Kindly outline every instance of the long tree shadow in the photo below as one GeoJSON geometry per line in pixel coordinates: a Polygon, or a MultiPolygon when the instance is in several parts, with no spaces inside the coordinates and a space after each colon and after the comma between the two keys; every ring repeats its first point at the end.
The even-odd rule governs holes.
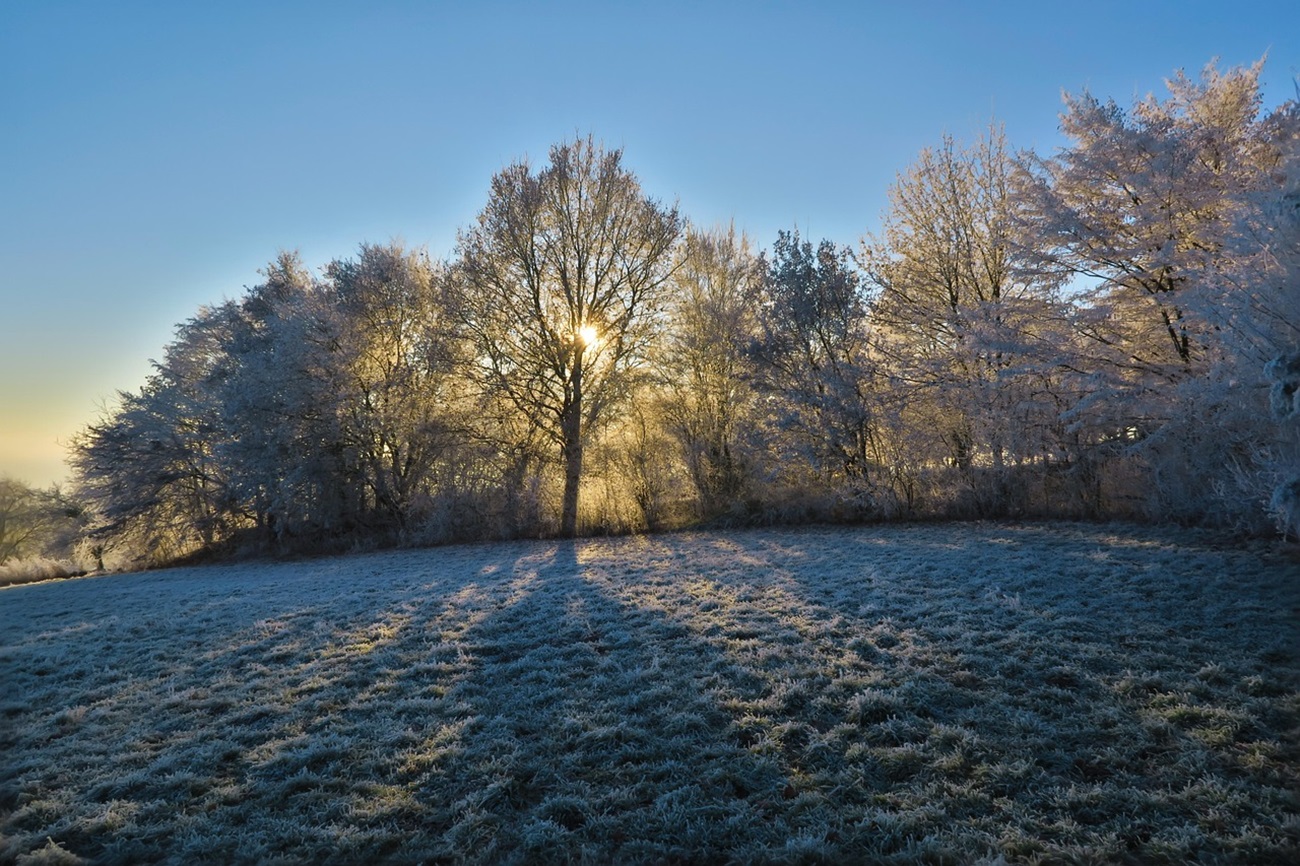
{"type": "MultiPolygon", "coordinates": [[[[120,612],[68,633],[44,630],[14,643],[14,683],[37,683],[77,645],[106,662],[102,668],[83,663],[19,713],[23,734],[12,739],[16,761],[5,781],[15,812],[6,816],[5,832],[41,839],[48,835],[96,862],[155,860],[488,860],[542,857],[650,860],[715,859],[755,838],[750,825],[776,822],[775,839],[790,835],[777,808],[790,787],[777,762],[754,758],[731,738],[730,717],[706,699],[702,685],[719,665],[688,651],[689,630],[651,612],[617,605],[581,574],[575,544],[510,546],[459,563],[460,573],[421,584],[408,575],[380,589],[364,579],[366,559],[343,565],[350,587],[323,597],[282,585],[235,583],[228,596],[191,608],[204,625],[193,644],[157,600],[119,599],[120,612]],[[134,658],[107,651],[115,642],[138,648],[134,658]],[[76,700],[69,714],[49,710],[76,700]]],[[[391,560],[380,556],[378,577],[391,581],[391,560]]]]}
{"type": "Polygon", "coordinates": [[[386,692],[385,683],[408,664],[425,677],[438,666],[427,655],[430,628],[454,634],[511,588],[496,575],[513,557],[505,546],[497,559],[488,548],[444,551],[430,571],[428,555],[390,554],[285,567],[263,566],[254,573],[199,569],[67,587],[61,609],[42,603],[43,594],[28,593],[4,612],[7,617],[35,611],[29,626],[11,622],[2,656],[4,679],[14,689],[4,711],[6,759],[0,773],[0,831],[14,838],[8,857],[24,836],[53,837],[96,862],[211,859],[261,862],[296,851],[309,860],[339,850],[309,830],[338,806],[394,746],[418,735],[405,733],[429,702],[386,692]],[[338,723],[360,703],[365,729],[338,723]],[[412,642],[410,631],[418,625],[422,638],[412,642]]]}
{"type": "MultiPolygon", "coordinates": [[[[1179,856],[1285,861],[1292,844],[1285,829],[1295,752],[1285,744],[1296,714],[1283,709],[1295,666],[1278,648],[1295,641],[1296,624],[1285,616],[1296,595],[1283,567],[1267,565],[1239,552],[1189,551],[1163,538],[1117,537],[1094,529],[1060,533],[1064,538],[1044,539],[1042,529],[945,527],[943,531],[828,531],[737,534],[713,543],[722,549],[713,565],[697,557],[717,593],[730,594],[747,607],[759,633],[774,634],[782,621],[805,637],[797,654],[775,664],[798,682],[824,682],[814,692],[832,720],[860,655],[876,666],[868,687],[848,700],[849,715],[867,723],[845,755],[865,749],[885,771],[893,816],[938,804],[942,814],[912,827],[926,835],[949,836],[952,824],[999,839],[1005,855],[1068,857],[1071,847],[1114,859],[1172,851],[1179,856]],[[1233,613],[1271,605],[1274,615],[1247,628],[1233,613]],[[1049,566],[1042,557],[1056,545],[1049,566]]],[[[756,669],[772,656],[771,646],[738,647],[756,669]]],[[[834,734],[818,741],[837,752],[834,734]]]]}
{"type": "MultiPolygon", "coordinates": [[[[495,862],[500,860],[723,861],[768,842],[797,835],[779,806],[788,795],[789,781],[780,763],[752,753],[737,741],[733,718],[712,700],[709,687],[721,662],[707,645],[692,641],[689,629],[652,610],[618,603],[589,573],[583,554],[590,543],[557,542],[539,568],[527,594],[476,624],[464,640],[476,663],[449,688],[446,699],[464,704],[469,717],[454,751],[444,751],[418,783],[418,798],[427,808],[412,814],[439,856],[495,862]]],[[[731,687],[756,690],[762,686],[753,679],[731,687]]]]}
{"type": "MultiPolygon", "coordinates": [[[[1265,742],[1287,724],[1285,679],[1270,675],[1245,683],[1241,658],[1194,672],[1198,653],[1255,646],[1227,626],[1235,602],[1222,602],[1217,614],[1176,615],[1176,587],[1146,593],[1139,582],[1108,580],[1142,615],[1119,621],[1124,602],[1062,588],[1030,567],[1044,539],[1008,531],[906,533],[795,531],[506,545],[375,556],[234,582],[208,605],[179,590],[172,602],[193,617],[168,620],[161,600],[121,590],[121,611],[93,620],[84,609],[14,627],[0,658],[6,678],[35,697],[12,714],[0,831],[39,844],[48,834],[100,862],[151,860],[294,861],[899,861],[1146,855],[1157,851],[1285,863],[1285,780],[1295,761],[1265,742]],[[1168,636],[1190,622],[1209,626],[1200,636],[1168,636]],[[1149,649],[1150,671],[1124,667],[1149,649]],[[138,648],[138,659],[115,654],[115,641],[138,648]],[[1235,777],[1213,761],[1234,756],[1235,777]]],[[[1057,572],[1085,582],[1105,559],[1123,559],[1124,544],[1079,543],[1056,550],[1057,572]]],[[[1235,560],[1209,558],[1197,567],[1212,570],[1235,560]]]]}

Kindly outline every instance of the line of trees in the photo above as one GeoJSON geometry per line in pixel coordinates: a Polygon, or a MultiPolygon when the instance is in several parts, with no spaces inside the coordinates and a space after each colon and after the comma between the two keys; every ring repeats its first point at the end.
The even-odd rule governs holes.
{"type": "Polygon", "coordinates": [[[149,380],[82,432],[70,450],[77,497],[96,518],[96,541],[155,561],[222,546],[269,549],[658,528],[711,520],[869,519],[928,515],[1133,517],[1300,531],[1300,109],[1295,101],[1264,111],[1257,65],[1171,79],[1168,96],[1123,108],[1087,94],[1067,97],[1061,125],[1071,144],[1052,157],[1011,151],[997,126],[969,146],[946,137],[895,180],[881,230],[853,250],[784,232],[762,253],[735,227],[700,228],[644,193],[620,153],[586,137],[554,146],[545,165],[513,164],[494,177],[487,203],[446,262],[397,243],[368,245],[312,274],[295,254],[281,254],[242,297],[202,310],[181,326],[149,380]]]}
{"type": "MultiPolygon", "coordinates": [[[[23,560],[62,555],[75,545],[82,528],[83,511],[56,487],[45,490],[35,489],[11,477],[0,476],[0,568],[13,560],[23,560]]],[[[0,573],[0,584],[4,576],[0,573]]]]}

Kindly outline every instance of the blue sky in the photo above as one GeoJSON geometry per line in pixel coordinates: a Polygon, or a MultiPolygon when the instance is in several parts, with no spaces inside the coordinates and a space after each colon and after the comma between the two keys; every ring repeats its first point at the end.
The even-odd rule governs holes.
{"type": "Polygon", "coordinates": [[[1216,55],[1224,66],[1249,63],[1267,52],[1266,105],[1294,97],[1300,65],[1300,14],[1290,2],[888,3],[595,3],[285,2],[157,3],[9,0],[0,7],[0,450],[0,472],[42,485],[64,478],[63,447],[119,389],[138,389],[178,323],[206,304],[238,296],[279,249],[299,249],[311,267],[352,253],[360,242],[399,238],[444,257],[484,203],[492,173],[523,156],[542,161],[551,142],[586,133],[619,147],[651,196],[674,202],[698,224],[734,221],[765,247],[782,227],[849,245],[877,226],[893,177],[946,132],[970,140],[996,116],[1014,147],[1049,152],[1061,144],[1056,128],[1062,90],[1088,90],[1128,105],[1181,67],[1194,74],[1216,55]]]}

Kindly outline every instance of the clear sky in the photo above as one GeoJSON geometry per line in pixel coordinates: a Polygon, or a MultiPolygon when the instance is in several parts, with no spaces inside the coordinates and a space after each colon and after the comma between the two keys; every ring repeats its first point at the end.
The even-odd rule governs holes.
{"type": "Polygon", "coordinates": [[[893,177],[946,132],[970,140],[996,116],[1014,147],[1050,152],[1062,143],[1056,128],[1062,90],[1088,90],[1128,105],[1181,67],[1194,75],[1216,55],[1224,65],[1248,64],[1268,52],[1264,92],[1269,106],[1293,97],[1300,64],[1300,7],[1293,2],[851,2],[274,2],[78,2],[7,0],[0,4],[0,472],[41,486],[65,478],[64,446],[120,389],[137,390],[179,323],[204,304],[238,296],[279,249],[298,249],[312,268],[354,252],[358,244],[399,238],[445,257],[485,202],[491,174],[523,156],[543,161],[550,143],[588,132],[624,153],[650,195],[674,202],[697,224],[734,221],[765,248],[783,227],[849,245],[877,226],[893,177]]]}

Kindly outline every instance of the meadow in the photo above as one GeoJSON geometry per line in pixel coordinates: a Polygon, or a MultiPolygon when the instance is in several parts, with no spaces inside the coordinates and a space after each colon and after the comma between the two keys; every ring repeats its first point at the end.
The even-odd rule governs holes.
{"type": "Polygon", "coordinates": [[[0,863],[273,862],[512,863],[1293,863],[1300,860],[1300,565],[1274,544],[1238,544],[1193,530],[1122,525],[978,523],[721,531],[573,541],[529,541],[362,554],[324,559],[215,565],[33,584],[0,590],[0,863]]]}

